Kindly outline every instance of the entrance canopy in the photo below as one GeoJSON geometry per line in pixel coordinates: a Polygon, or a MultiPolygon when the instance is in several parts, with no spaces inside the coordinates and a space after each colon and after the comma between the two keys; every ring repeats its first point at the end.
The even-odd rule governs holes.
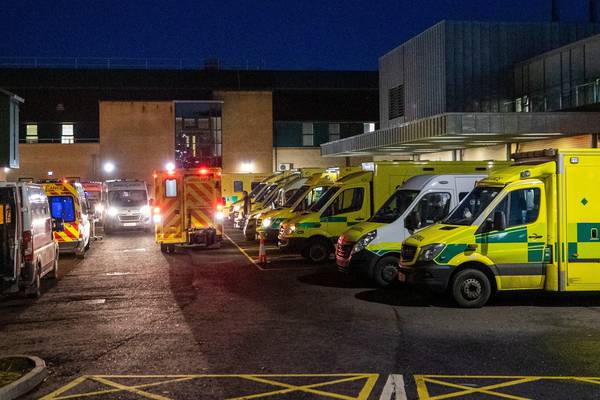
{"type": "Polygon", "coordinates": [[[600,133],[600,112],[549,112],[513,113],[446,113],[410,122],[394,127],[367,133],[327,143],[321,145],[321,156],[333,157],[394,154],[407,155],[440,152],[473,147],[480,147],[547,139],[553,139],[565,136],[600,133]]]}

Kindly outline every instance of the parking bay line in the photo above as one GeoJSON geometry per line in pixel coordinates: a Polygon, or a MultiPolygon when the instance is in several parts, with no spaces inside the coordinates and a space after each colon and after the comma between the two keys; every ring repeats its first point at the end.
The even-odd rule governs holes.
{"type": "Polygon", "coordinates": [[[390,374],[383,389],[379,400],[406,400],[407,398],[403,376],[399,374],[390,374]]]}

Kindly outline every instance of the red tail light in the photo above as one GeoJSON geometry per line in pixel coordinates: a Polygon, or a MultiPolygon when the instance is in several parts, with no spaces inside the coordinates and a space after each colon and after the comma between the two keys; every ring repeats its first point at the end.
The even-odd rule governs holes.
{"type": "Polygon", "coordinates": [[[32,262],[33,260],[33,241],[32,232],[30,231],[24,231],[22,235],[22,255],[24,259],[24,261],[28,262],[32,262]]]}
{"type": "Polygon", "coordinates": [[[160,207],[154,207],[153,212],[155,214],[160,214],[161,210],[160,207]]]}
{"type": "Polygon", "coordinates": [[[201,168],[199,171],[199,172],[201,175],[205,175],[208,174],[208,170],[205,168],[201,168]]]}
{"type": "Polygon", "coordinates": [[[223,204],[219,203],[216,206],[216,210],[218,211],[222,211],[223,209],[223,204]]]}

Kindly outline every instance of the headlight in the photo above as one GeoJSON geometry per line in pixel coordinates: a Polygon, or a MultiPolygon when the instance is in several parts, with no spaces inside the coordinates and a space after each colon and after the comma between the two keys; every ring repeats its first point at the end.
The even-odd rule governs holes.
{"type": "Polygon", "coordinates": [[[377,234],[377,230],[373,230],[362,236],[354,246],[350,254],[354,254],[359,252],[363,250],[370,243],[376,238],[377,234]]]}
{"type": "Polygon", "coordinates": [[[290,235],[294,233],[296,229],[296,226],[292,224],[293,225],[283,225],[281,229],[286,236],[290,235]]]}
{"type": "Polygon", "coordinates": [[[118,212],[118,209],[114,207],[109,207],[107,212],[109,216],[113,217],[117,216],[118,212]]]}
{"type": "Polygon", "coordinates": [[[233,208],[234,212],[239,212],[241,208],[241,206],[239,205],[235,205],[233,208]]]}
{"type": "Polygon", "coordinates": [[[445,245],[443,244],[433,244],[422,247],[418,259],[420,261],[430,261],[437,257],[445,247],[445,245]]]}
{"type": "Polygon", "coordinates": [[[151,212],[150,207],[147,205],[144,206],[140,208],[140,213],[145,216],[149,217],[151,212]]]}
{"type": "Polygon", "coordinates": [[[272,220],[271,218],[267,218],[262,221],[262,226],[263,228],[267,228],[270,227],[272,220]]]}

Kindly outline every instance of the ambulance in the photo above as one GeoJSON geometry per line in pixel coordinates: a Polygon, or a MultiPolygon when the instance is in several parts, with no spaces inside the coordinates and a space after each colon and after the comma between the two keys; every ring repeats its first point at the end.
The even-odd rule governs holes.
{"type": "Polygon", "coordinates": [[[176,245],[187,246],[203,245],[207,247],[220,247],[223,233],[223,214],[224,202],[221,196],[221,168],[206,168],[202,167],[193,169],[180,169],[154,172],[155,199],[153,207],[153,221],[155,225],[155,241],[160,244],[161,252],[174,253],[176,245]]]}
{"type": "Polygon", "coordinates": [[[59,223],[63,222],[63,231],[54,231],[54,237],[59,245],[60,252],[73,253],[79,258],[83,258],[91,243],[92,224],[94,218],[81,183],[70,181],[66,179],[57,181],[43,181],[42,185],[48,198],[52,218],[59,223]]]}
{"type": "Polygon", "coordinates": [[[436,291],[448,292],[460,307],[482,307],[494,292],[510,290],[542,290],[560,292],[600,290],[600,184],[600,149],[570,149],[537,151],[513,155],[515,165],[492,173],[478,185],[442,223],[433,225],[417,232],[403,243],[398,279],[412,284],[423,285],[436,291]]]}
{"type": "MultiPolygon", "coordinates": [[[[394,192],[369,220],[350,227],[339,237],[336,247],[336,262],[340,271],[354,274],[373,282],[381,287],[386,286],[396,280],[401,246],[403,241],[415,231],[442,220],[475,186],[476,182],[487,177],[487,172],[466,174],[419,175],[409,179],[403,186],[394,192]]],[[[471,170],[486,168],[490,171],[509,166],[510,162],[456,162],[456,168],[471,170]]]]}
{"type": "Polygon", "coordinates": [[[244,190],[250,193],[262,182],[271,176],[271,174],[249,173],[223,173],[221,181],[222,187],[222,195],[225,200],[225,209],[228,210],[231,205],[242,199],[244,190]]]}
{"type": "Polygon", "coordinates": [[[153,227],[151,217],[151,211],[146,181],[125,179],[119,179],[106,181],[103,186],[104,211],[103,218],[104,234],[110,234],[118,230],[142,229],[150,233],[153,227]]]}
{"type": "MultiPolygon", "coordinates": [[[[253,187],[249,194],[251,202],[253,201],[260,195],[273,183],[277,181],[289,173],[282,173],[278,172],[269,176],[253,187]]],[[[241,198],[236,201],[231,203],[228,209],[228,217],[230,221],[235,222],[243,208],[243,198],[241,198]]]]}
{"type": "Polygon", "coordinates": [[[384,161],[372,163],[363,163],[363,170],[346,176],[337,182],[307,211],[283,223],[278,236],[278,246],[285,252],[297,252],[313,263],[319,263],[328,260],[338,239],[349,227],[368,220],[381,206],[399,186],[405,183],[407,179],[415,175],[457,172],[476,172],[487,171],[487,165],[483,166],[479,163],[461,162],[441,162],[384,161]]]}
{"type": "Polygon", "coordinates": [[[360,171],[361,167],[334,167],[328,168],[326,172],[319,174],[315,174],[282,206],[270,211],[257,215],[257,234],[264,234],[266,239],[270,241],[277,241],[280,225],[286,220],[306,210],[318,201],[322,194],[326,192],[337,180],[351,173],[360,171]]]}

